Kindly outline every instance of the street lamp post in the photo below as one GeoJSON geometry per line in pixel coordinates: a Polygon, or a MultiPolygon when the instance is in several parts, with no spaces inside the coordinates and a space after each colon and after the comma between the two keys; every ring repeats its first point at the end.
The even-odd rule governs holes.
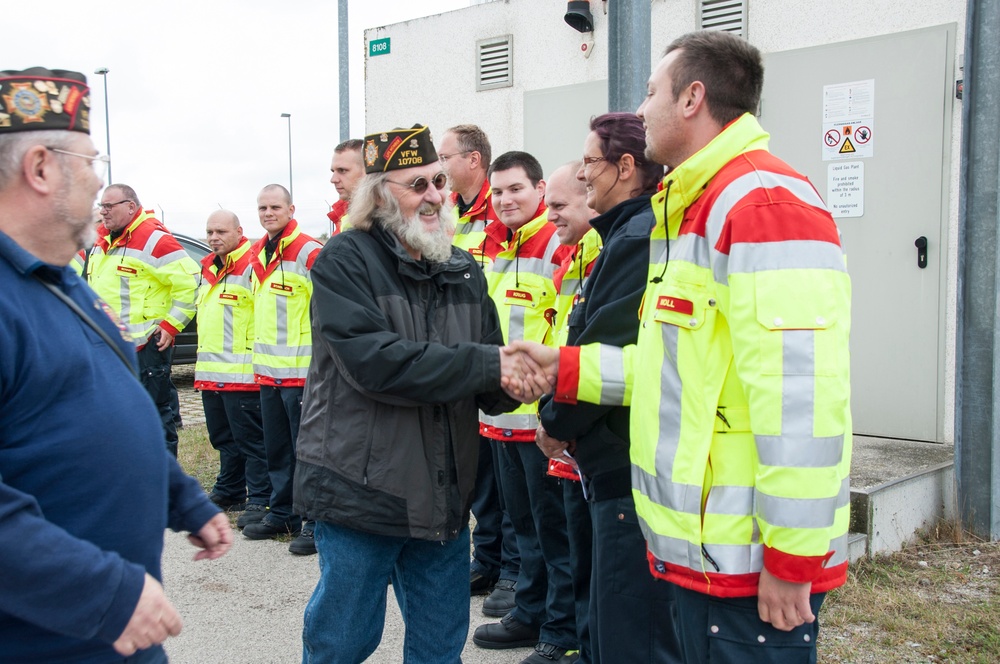
{"type": "Polygon", "coordinates": [[[294,202],[294,195],[292,171],[292,153],[291,130],[291,113],[282,113],[280,117],[288,119],[288,151],[289,155],[288,159],[289,167],[289,192],[293,202],[294,202]]]}
{"type": "MultiPolygon", "coordinates": [[[[110,140],[109,106],[108,108],[108,96],[107,75],[109,72],[109,68],[98,68],[94,73],[103,77],[104,87],[106,126],[107,154],[110,159],[111,155],[110,140]]],[[[112,177],[111,164],[109,159],[108,168],[108,185],[113,182],[112,177]]]]}

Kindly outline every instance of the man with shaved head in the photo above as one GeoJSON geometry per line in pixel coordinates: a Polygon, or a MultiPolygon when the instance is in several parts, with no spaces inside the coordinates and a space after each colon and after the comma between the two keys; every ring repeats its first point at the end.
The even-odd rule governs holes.
{"type": "Polygon", "coordinates": [[[271,484],[268,478],[260,410],[259,386],[254,379],[252,356],[254,333],[254,298],[251,284],[250,241],[245,237],[239,219],[232,211],[218,210],[209,215],[206,226],[206,238],[213,251],[203,259],[197,305],[199,327],[195,387],[201,391],[210,442],[220,455],[220,469],[211,493],[213,502],[230,510],[247,509],[236,524],[242,526],[264,517],[270,499],[271,484]]]}
{"type": "Polygon", "coordinates": [[[316,553],[311,524],[302,524],[301,518],[292,512],[292,480],[295,467],[295,443],[298,433],[304,384],[311,357],[310,303],[313,289],[309,272],[322,246],[316,240],[302,232],[294,218],[295,207],[287,188],[272,183],[263,188],[257,198],[259,220],[267,235],[254,243],[250,249],[254,298],[254,341],[253,368],[256,382],[260,385],[260,400],[265,450],[271,487],[268,513],[246,513],[244,517],[262,518],[248,524],[244,518],[243,534],[250,539],[272,539],[284,534],[298,535],[288,548],[292,553],[307,555],[316,553]]]}

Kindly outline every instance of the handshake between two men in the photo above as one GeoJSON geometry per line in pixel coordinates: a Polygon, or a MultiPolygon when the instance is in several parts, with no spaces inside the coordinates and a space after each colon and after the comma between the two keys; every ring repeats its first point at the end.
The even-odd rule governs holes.
{"type": "Polygon", "coordinates": [[[555,388],[558,374],[559,350],[539,343],[519,340],[501,348],[501,386],[510,397],[524,403],[532,403],[555,388]]]}

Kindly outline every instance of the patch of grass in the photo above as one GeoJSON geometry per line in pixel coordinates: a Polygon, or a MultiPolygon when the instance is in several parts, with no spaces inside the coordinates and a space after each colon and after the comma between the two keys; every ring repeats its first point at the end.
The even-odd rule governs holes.
{"type": "Polygon", "coordinates": [[[876,557],[853,564],[847,584],[829,594],[822,613],[823,623],[818,644],[820,662],[946,662],[983,664],[1000,661],[1000,543],[977,541],[953,524],[941,524],[920,536],[914,544],[893,555],[876,557]]]}
{"type": "Polygon", "coordinates": [[[203,423],[193,425],[186,425],[183,429],[179,430],[178,459],[182,468],[189,474],[195,477],[206,491],[212,490],[219,467],[219,454],[211,445],[208,438],[207,429],[203,423]]]}

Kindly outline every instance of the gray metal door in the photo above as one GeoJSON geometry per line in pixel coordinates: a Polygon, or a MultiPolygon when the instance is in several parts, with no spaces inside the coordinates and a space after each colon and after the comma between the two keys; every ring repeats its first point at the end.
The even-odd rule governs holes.
{"type": "Polygon", "coordinates": [[[852,370],[852,407],[856,434],[931,441],[944,441],[945,279],[952,110],[955,26],[950,25],[766,55],[766,80],[761,107],[761,123],[771,134],[771,151],[807,175],[826,200],[830,165],[845,162],[824,160],[824,140],[835,141],[824,133],[824,88],[857,81],[874,81],[873,126],[863,136],[872,156],[852,143],[850,161],[863,163],[863,216],[837,219],[843,238],[853,285],[852,370]],[[926,266],[918,267],[917,239],[926,238],[926,266]]]}

